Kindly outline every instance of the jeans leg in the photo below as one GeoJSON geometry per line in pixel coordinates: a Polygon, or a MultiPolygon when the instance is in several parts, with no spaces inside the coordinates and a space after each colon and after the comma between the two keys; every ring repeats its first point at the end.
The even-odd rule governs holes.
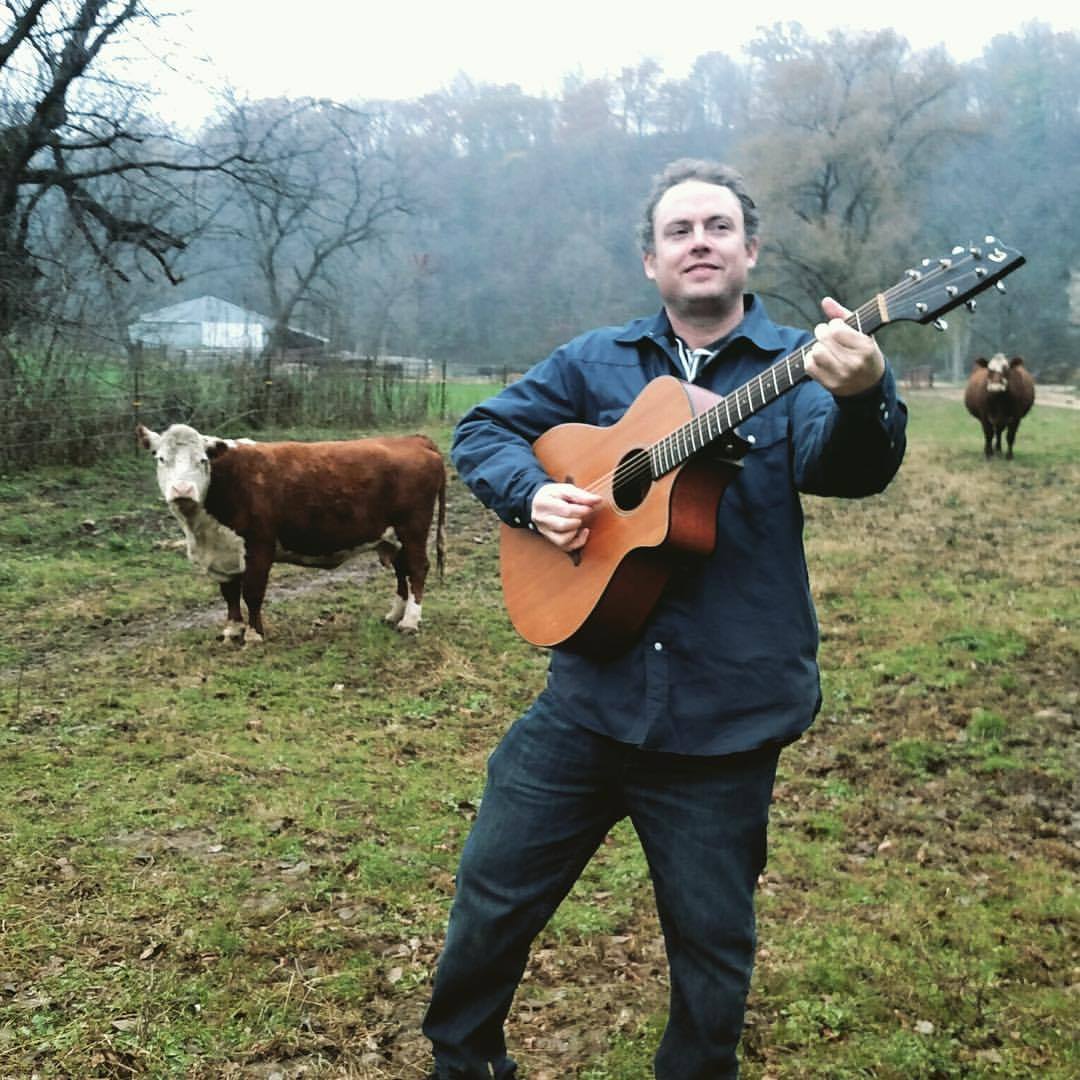
{"type": "Polygon", "coordinates": [[[767,823],[778,753],[771,749],[754,753],[702,759],[645,754],[628,785],[628,808],[648,859],[668,956],[671,980],[669,1020],[654,1062],[657,1080],[735,1080],[738,1075],[737,1047],[742,1029],[756,941],[753,897],[757,879],[765,865],[767,823]]]}
{"type": "Polygon", "coordinates": [[[507,1067],[503,1026],[533,941],[571,887],[611,826],[624,813],[614,788],[606,781],[606,741],[553,715],[542,699],[512,727],[489,760],[487,783],[474,826],[465,845],[458,870],[456,894],[423,1028],[440,1067],[458,1068],[469,1078],[490,1076],[489,1067],[507,1067]]]}

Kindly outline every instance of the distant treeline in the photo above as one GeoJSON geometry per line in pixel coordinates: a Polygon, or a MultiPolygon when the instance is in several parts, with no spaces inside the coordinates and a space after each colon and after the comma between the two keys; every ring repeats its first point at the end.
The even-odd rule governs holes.
{"type": "MultiPolygon", "coordinates": [[[[331,102],[281,99],[227,103],[192,145],[150,143],[158,158],[133,173],[159,176],[162,157],[199,172],[169,172],[159,185],[122,183],[127,171],[94,177],[87,158],[79,180],[60,185],[67,201],[43,193],[42,170],[27,169],[15,187],[23,228],[0,254],[0,270],[22,307],[8,303],[0,371],[57,334],[121,356],[129,327],[142,312],[208,293],[268,316],[279,343],[293,325],[327,339],[330,354],[429,356],[449,370],[521,371],[580,331],[656,310],[656,293],[642,275],[636,231],[650,177],[674,157],[720,158],[743,170],[762,215],[762,255],[751,282],[777,320],[812,327],[828,294],[854,307],[901,279],[907,269],[995,235],[1027,255],[1027,265],[1007,280],[1007,294],[979,297],[977,313],[951,316],[947,334],[909,325],[885,328],[882,345],[898,366],[963,377],[977,354],[1020,353],[1040,381],[1075,381],[1080,305],[1080,233],[1072,193],[1080,189],[1080,37],[1034,22],[993,40],[978,59],[961,65],[940,48],[917,53],[892,30],[811,36],[792,23],[763,30],[739,57],[703,51],[685,79],[671,79],[648,59],[603,79],[567,77],[558,96],[533,96],[514,85],[483,85],[461,78],[444,90],[417,100],[331,102]]],[[[69,168],[86,141],[69,101],[69,168]]],[[[117,86],[115,122],[137,130],[117,86]]],[[[112,139],[109,160],[135,143],[112,139]]],[[[0,112],[19,113],[13,90],[0,112]]],[[[83,129],[101,121],[86,113],[83,129]]]]}

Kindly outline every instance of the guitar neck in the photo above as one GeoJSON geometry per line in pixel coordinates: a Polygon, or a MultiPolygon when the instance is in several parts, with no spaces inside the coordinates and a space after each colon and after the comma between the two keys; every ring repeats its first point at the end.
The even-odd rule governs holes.
{"type": "MultiPolygon", "coordinates": [[[[648,449],[653,478],[657,479],[683,464],[692,456],[716,440],[735,429],[738,424],[759,411],[806,378],[805,361],[815,342],[809,342],[776,362],[710,407],[656,442],[648,449]]],[[[863,333],[873,334],[889,321],[885,294],[877,294],[873,299],[851,313],[844,322],[863,333]]]]}

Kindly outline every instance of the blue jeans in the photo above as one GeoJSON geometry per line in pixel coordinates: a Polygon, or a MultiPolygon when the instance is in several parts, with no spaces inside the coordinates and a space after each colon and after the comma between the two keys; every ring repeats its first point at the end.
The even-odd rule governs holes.
{"type": "Polygon", "coordinates": [[[739,1076],[736,1049],[741,1032],[755,949],[754,888],[765,863],[767,820],[779,750],[775,747],[727,757],[693,757],[641,750],[597,735],[558,715],[542,697],[508,732],[489,760],[487,786],[458,869],[457,890],[423,1028],[443,1072],[470,1080],[513,1075],[513,1061],[507,1057],[503,1024],[527,961],[529,948],[615,822],[629,815],[642,844],[650,869],[670,967],[671,985],[668,1022],[654,1062],[658,1080],[722,1080],[739,1076]]]}

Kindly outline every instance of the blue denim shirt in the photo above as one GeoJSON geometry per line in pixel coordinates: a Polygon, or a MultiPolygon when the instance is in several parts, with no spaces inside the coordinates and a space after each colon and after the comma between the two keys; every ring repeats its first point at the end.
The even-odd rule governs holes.
{"type": "MultiPolygon", "coordinates": [[[[881,491],[897,471],[905,450],[906,408],[898,398],[893,374],[889,368],[877,386],[854,397],[837,398],[808,378],[739,425],[740,435],[753,437],[753,445],[719,503],[717,548],[710,558],[691,561],[672,578],[634,647],[612,660],[596,660],[562,648],[552,649],[546,696],[567,715],[592,730],[643,748],[687,754],[728,754],[792,741],[809,726],[819,707],[818,634],[802,540],[803,516],[799,493],[857,498],[881,491]]],[[[559,348],[500,393],[472,409],[456,428],[451,455],[460,477],[508,525],[526,527],[535,490],[550,481],[531,451],[531,443],[547,429],[567,421],[603,426],[615,424],[650,380],[664,374],[683,378],[666,313],[588,332],[559,348]]],[[[772,323],[758,298],[746,296],[744,319],[694,381],[717,394],[726,395],[812,338],[807,332],[772,323]]]]}

